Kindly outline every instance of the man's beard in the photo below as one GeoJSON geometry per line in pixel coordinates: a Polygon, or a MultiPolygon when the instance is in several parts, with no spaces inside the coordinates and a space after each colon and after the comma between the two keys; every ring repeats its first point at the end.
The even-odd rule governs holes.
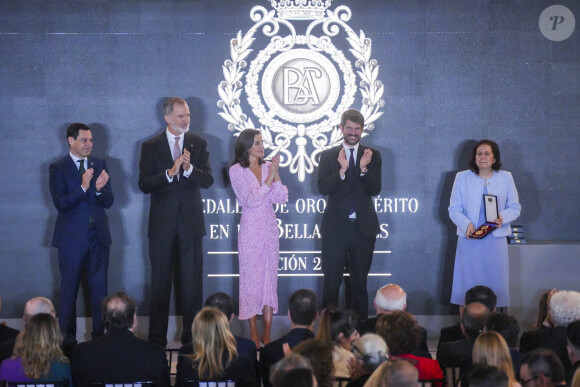
{"type": "Polygon", "coordinates": [[[190,125],[182,126],[177,126],[177,125],[173,127],[173,129],[181,134],[184,133],[188,132],[189,130],[190,125]]]}

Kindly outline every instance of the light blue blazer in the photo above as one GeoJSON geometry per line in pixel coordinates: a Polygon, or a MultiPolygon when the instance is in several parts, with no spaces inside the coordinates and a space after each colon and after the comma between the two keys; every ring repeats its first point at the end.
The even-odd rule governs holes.
{"type": "MultiPolygon", "coordinates": [[[[448,210],[450,218],[457,227],[457,236],[464,237],[470,222],[477,228],[481,207],[483,202],[484,180],[470,170],[457,173],[451,194],[450,203],[448,210]]],[[[497,196],[499,213],[503,219],[503,223],[501,227],[493,231],[492,235],[495,237],[504,237],[509,235],[511,231],[510,223],[519,217],[521,208],[516,187],[511,172],[500,170],[492,175],[487,181],[487,192],[488,194],[497,196]]]]}

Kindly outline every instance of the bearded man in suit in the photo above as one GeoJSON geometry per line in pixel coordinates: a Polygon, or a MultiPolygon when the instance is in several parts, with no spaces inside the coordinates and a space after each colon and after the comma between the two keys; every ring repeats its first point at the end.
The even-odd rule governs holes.
{"type": "Polygon", "coordinates": [[[151,269],[151,289],[149,335],[149,341],[165,347],[167,343],[168,320],[173,270],[177,272],[179,276],[183,330],[180,341],[184,344],[192,341],[191,327],[196,313],[202,308],[203,268],[202,238],[206,233],[200,188],[209,188],[213,183],[206,140],[196,135],[188,133],[190,124],[190,112],[186,101],[177,97],[170,97],[163,104],[164,117],[168,127],[162,133],[144,142],[141,149],[139,185],[142,192],[151,195],[148,232],[151,269]]]}
{"type": "Polygon", "coordinates": [[[342,114],[340,128],[344,140],[342,144],[321,153],[318,174],[318,186],[320,194],[328,196],[328,202],[322,220],[321,228],[322,240],[322,268],[324,279],[322,307],[337,306],[340,287],[346,266],[350,274],[351,286],[351,305],[346,305],[358,314],[361,319],[368,318],[368,303],[367,278],[371,265],[376,238],[379,231],[379,224],[372,198],[380,193],[382,160],[378,150],[359,144],[364,126],[364,116],[356,110],[350,109],[342,114]]]}

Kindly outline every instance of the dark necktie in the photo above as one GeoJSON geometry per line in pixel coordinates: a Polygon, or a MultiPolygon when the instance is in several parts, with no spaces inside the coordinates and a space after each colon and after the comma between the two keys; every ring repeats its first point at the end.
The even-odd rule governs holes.
{"type": "MultiPolygon", "coordinates": [[[[355,167],[354,152],[354,148],[349,148],[350,152],[349,163],[348,171],[350,176],[351,181],[354,180],[355,176],[355,167]]],[[[351,199],[349,209],[349,215],[353,214],[356,210],[355,204],[354,202],[354,198],[351,194],[351,199]]]]}
{"type": "MultiPolygon", "coordinates": [[[[79,168],[79,173],[81,174],[81,178],[83,176],[86,171],[84,164],[85,159],[78,159],[80,160],[76,160],[80,163],[79,168]]],[[[89,215],[88,220],[89,224],[89,228],[92,227],[94,221],[91,215],[89,215]]]]}
{"type": "Polygon", "coordinates": [[[85,159],[78,159],[80,160],[76,160],[80,163],[79,169],[79,173],[81,174],[82,177],[86,171],[84,164],[85,159]]]}

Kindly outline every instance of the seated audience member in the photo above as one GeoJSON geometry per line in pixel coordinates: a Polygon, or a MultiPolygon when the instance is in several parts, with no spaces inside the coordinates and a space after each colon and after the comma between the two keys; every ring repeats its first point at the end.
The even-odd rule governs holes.
{"type": "Polygon", "coordinates": [[[461,317],[461,328],[464,333],[464,339],[456,341],[441,343],[437,351],[437,360],[443,370],[449,367],[460,367],[463,361],[471,356],[474,343],[478,335],[483,331],[485,322],[490,312],[489,308],[483,304],[478,302],[472,302],[465,307],[461,317]]]}
{"type": "Polygon", "coordinates": [[[572,387],[580,387],[580,369],[577,369],[576,372],[575,372],[570,385],[572,387]]]}
{"type": "Polygon", "coordinates": [[[40,313],[31,318],[26,329],[18,335],[14,349],[14,354],[11,358],[4,360],[0,366],[0,380],[15,382],[72,381],[71,372],[68,360],[60,348],[62,339],[59,327],[54,317],[46,313],[40,313]]]}
{"type": "Polygon", "coordinates": [[[504,371],[494,366],[486,365],[476,364],[474,368],[469,375],[468,383],[461,383],[461,387],[506,387],[510,386],[508,377],[504,371]]]}
{"type": "MultiPolygon", "coordinates": [[[[492,312],[496,311],[497,296],[495,294],[488,286],[479,285],[467,290],[465,297],[465,305],[468,305],[473,302],[478,302],[484,305],[492,312]]],[[[465,339],[461,326],[461,321],[455,325],[448,327],[442,328],[440,332],[440,336],[437,348],[439,350],[440,345],[445,342],[451,342],[465,339]]],[[[460,307],[460,321],[464,309],[460,307]]]]}
{"type": "MultiPolygon", "coordinates": [[[[365,320],[361,320],[359,324],[359,333],[362,335],[366,333],[376,333],[375,328],[376,323],[380,315],[389,313],[393,311],[401,310],[405,311],[407,307],[407,295],[401,287],[395,284],[389,284],[378,289],[374,301],[374,306],[376,313],[376,317],[372,317],[365,320]]],[[[418,347],[413,353],[418,356],[431,358],[427,344],[427,333],[425,328],[419,326],[420,332],[420,337],[418,347]]]]}
{"type": "Polygon", "coordinates": [[[377,332],[385,341],[389,349],[390,356],[396,356],[403,359],[411,360],[419,370],[419,379],[423,380],[428,379],[441,379],[445,376],[436,360],[415,356],[410,353],[416,346],[419,335],[418,327],[415,318],[407,312],[402,311],[398,311],[380,317],[376,325],[377,332]]]}
{"type": "Polygon", "coordinates": [[[102,301],[101,306],[106,333],[102,336],[92,340],[78,344],[73,351],[72,367],[75,387],[89,386],[93,383],[110,383],[148,381],[154,381],[158,387],[169,386],[169,371],[165,349],[159,346],[138,338],[133,333],[137,327],[136,302],[124,292],[117,292],[108,296],[102,301]]]}
{"type": "MultiPolygon", "coordinates": [[[[55,308],[50,300],[44,297],[35,297],[26,302],[22,319],[23,319],[25,328],[33,316],[40,313],[47,313],[56,318],[55,308]]],[[[12,356],[15,343],[15,338],[5,342],[0,345],[0,362],[3,360],[12,356]]],[[[67,336],[63,336],[61,345],[61,349],[65,355],[70,360],[72,357],[72,351],[77,342],[73,339],[67,336]]]]}
{"type": "Polygon", "coordinates": [[[573,291],[554,291],[549,298],[548,311],[549,320],[553,323],[553,328],[540,329],[524,333],[520,340],[520,352],[526,353],[536,348],[548,348],[555,352],[567,371],[571,369],[571,364],[568,358],[566,326],[576,320],[580,320],[580,293],[573,291]]]}
{"type": "Polygon", "coordinates": [[[568,383],[571,382],[572,378],[578,369],[580,369],[580,320],[568,324],[567,331],[567,340],[568,342],[567,347],[569,359],[571,364],[571,368],[567,373],[566,380],[568,383]]]}
{"type": "Polygon", "coordinates": [[[501,370],[507,375],[509,382],[509,387],[521,387],[517,381],[513,367],[513,363],[511,357],[507,344],[503,337],[498,333],[494,331],[487,331],[479,335],[475,342],[473,349],[473,364],[486,365],[496,367],[501,370]]]}
{"type": "Polygon", "coordinates": [[[520,384],[524,387],[549,387],[562,386],[566,385],[565,380],[565,373],[563,365],[556,354],[552,350],[543,348],[538,348],[525,354],[522,358],[520,372],[520,384]]]}
{"type": "Polygon", "coordinates": [[[352,352],[352,342],[360,337],[357,328],[357,317],[355,312],[347,309],[337,309],[333,307],[329,307],[323,310],[319,328],[317,334],[317,338],[322,340],[333,347],[334,378],[350,378],[350,373],[348,369],[350,359],[354,359],[352,352]]]}
{"type": "MultiPolygon", "coordinates": [[[[5,322],[1,322],[0,325],[0,344],[10,340],[14,340],[18,334],[19,332],[18,330],[10,327],[5,324],[5,322]]],[[[1,296],[0,299],[0,310],[1,312],[2,301],[1,296]]],[[[0,363],[3,359],[0,358],[0,363]]]]}
{"type": "MultiPolygon", "coordinates": [[[[230,324],[234,317],[234,309],[233,302],[230,296],[223,292],[219,292],[209,296],[206,300],[204,306],[214,307],[226,315],[230,324]]],[[[238,354],[244,355],[251,359],[254,363],[257,375],[259,371],[256,348],[255,343],[251,340],[240,336],[234,335],[236,343],[236,347],[238,354]]]]}
{"type": "Polygon", "coordinates": [[[295,353],[305,357],[310,361],[316,381],[319,387],[328,387],[332,386],[334,370],[332,356],[332,346],[321,340],[312,338],[301,342],[292,349],[292,353],[295,353]]]}
{"type": "Polygon", "coordinates": [[[315,380],[310,361],[306,358],[296,353],[289,353],[274,365],[271,370],[269,384],[275,387],[298,386],[306,386],[304,387],[316,386],[316,380],[315,380]],[[292,381],[301,382],[301,384],[295,383],[292,381]],[[309,378],[304,375],[310,375],[309,378]]]}
{"type": "Polygon", "coordinates": [[[229,329],[229,324],[225,315],[217,309],[210,307],[204,307],[195,317],[192,327],[193,343],[186,344],[179,351],[176,380],[175,387],[186,386],[188,381],[206,381],[229,380],[234,381],[237,387],[252,387],[259,386],[252,361],[247,357],[237,353],[235,340],[229,329]]]}
{"type": "Polygon", "coordinates": [[[416,367],[412,365],[409,361],[397,359],[393,359],[382,363],[370,377],[364,387],[416,387],[419,379],[419,372],[416,367]]]}
{"type": "Polygon", "coordinates": [[[383,339],[378,335],[373,333],[367,333],[362,336],[353,342],[352,347],[352,351],[355,357],[356,364],[352,366],[358,371],[354,376],[351,372],[351,380],[347,385],[347,387],[360,387],[364,386],[366,382],[379,365],[388,359],[389,353],[387,345],[383,339]]]}
{"type": "Polygon", "coordinates": [[[284,357],[283,344],[287,344],[291,349],[301,342],[307,339],[314,338],[313,328],[318,312],[317,313],[318,306],[316,294],[312,290],[306,289],[299,289],[291,294],[289,301],[288,317],[291,323],[291,329],[288,334],[264,346],[260,355],[260,360],[262,380],[264,387],[270,387],[270,368],[277,362],[284,357]]]}

